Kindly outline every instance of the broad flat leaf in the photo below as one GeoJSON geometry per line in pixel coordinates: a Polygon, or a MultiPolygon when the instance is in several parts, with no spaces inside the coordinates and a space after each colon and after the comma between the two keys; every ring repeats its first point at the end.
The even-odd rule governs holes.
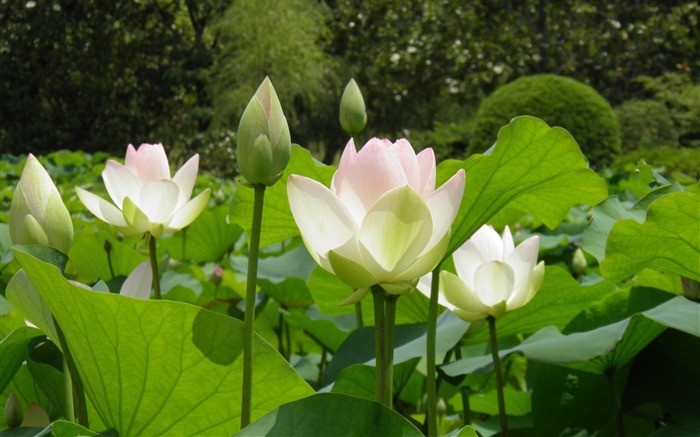
{"type": "MultiPolygon", "coordinates": [[[[121,435],[162,435],[229,434],[239,427],[242,363],[242,323],[235,319],[187,304],[168,301],[146,301],[113,294],[93,292],[74,285],[65,280],[56,269],[28,255],[16,253],[16,257],[62,329],[84,383],[86,392],[106,427],[117,429],[121,435]]],[[[257,336],[253,360],[255,364],[252,415],[257,419],[283,403],[311,395],[313,391],[277,352],[257,336]]]]}
{"type": "Polygon", "coordinates": [[[283,436],[287,437],[328,436],[346,437],[363,436],[409,436],[422,437],[423,435],[416,427],[398,413],[376,402],[336,393],[322,393],[284,405],[239,432],[234,436],[283,436]]]}
{"type": "Polygon", "coordinates": [[[52,424],[51,429],[51,435],[55,437],[81,437],[86,436],[88,437],[99,436],[99,434],[83,427],[75,423],[62,420],[58,420],[52,424]]]}
{"type": "MultiPolygon", "coordinates": [[[[546,326],[553,326],[561,330],[578,314],[589,305],[611,291],[612,287],[608,284],[600,283],[590,286],[582,286],[564,270],[555,266],[547,266],[544,281],[541,288],[531,302],[523,307],[507,313],[497,320],[497,335],[502,338],[517,334],[530,334],[546,326]]],[[[485,342],[489,340],[488,330],[484,323],[481,329],[475,332],[470,331],[466,339],[468,343],[485,342]]]]}
{"type": "Polygon", "coordinates": [[[518,117],[501,129],[490,156],[476,155],[462,162],[448,161],[441,164],[438,170],[438,184],[442,183],[460,168],[466,168],[466,184],[461,207],[452,228],[452,236],[448,251],[449,255],[481,226],[503,208],[509,205],[534,216],[550,228],[554,228],[567,213],[572,206],[579,203],[595,205],[608,196],[606,182],[588,167],[586,160],[574,138],[566,130],[557,127],[551,128],[543,121],[533,117],[518,117]]]}
{"type": "MultiPolygon", "coordinates": [[[[293,218],[288,203],[286,182],[289,174],[296,174],[308,177],[329,186],[335,168],[331,166],[326,166],[314,160],[309,151],[297,145],[293,145],[290,161],[279,181],[265,190],[262,230],[260,245],[263,247],[270,244],[283,241],[300,233],[293,218]]],[[[237,189],[229,216],[229,222],[239,224],[246,233],[250,234],[252,220],[254,193],[252,188],[241,186],[237,189]]]]}
{"type": "Polygon", "coordinates": [[[69,270],[73,269],[80,276],[91,282],[100,279],[107,281],[113,277],[109,267],[108,257],[105,248],[105,242],[109,242],[111,248],[110,255],[114,276],[128,276],[136,266],[148,259],[145,243],[133,237],[128,240],[138,242],[137,246],[142,244],[143,253],[134,248],[130,242],[117,240],[114,235],[116,231],[109,232],[105,230],[95,231],[89,228],[85,228],[75,233],[75,239],[70,254],[69,270]]]}
{"type": "Polygon", "coordinates": [[[284,315],[285,320],[293,327],[303,329],[307,334],[313,335],[315,339],[332,352],[335,352],[355,327],[356,323],[354,315],[334,316],[328,316],[319,312],[317,307],[314,305],[306,309],[303,313],[299,311],[292,311],[284,315]]]}
{"type": "MultiPolygon", "coordinates": [[[[654,308],[612,324],[589,331],[572,333],[568,335],[561,334],[555,327],[546,327],[529,337],[520,345],[499,352],[499,356],[504,357],[511,353],[520,352],[528,359],[553,364],[573,365],[575,368],[589,372],[603,374],[607,368],[619,368],[628,362],[642,349],[666,328],[670,327],[695,336],[700,337],[700,321],[698,304],[690,301],[682,296],[678,296],[654,308]],[[612,352],[612,356],[605,356],[612,352]]],[[[441,367],[449,376],[456,376],[490,368],[492,364],[490,354],[479,357],[472,357],[460,360],[441,367]]]]}
{"type": "Polygon", "coordinates": [[[649,207],[645,222],[641,224],[633,220],[621,220],[616,223],[609,235],[606,248],[606,257],[601,264],[601,273],[611,281],[618,281],[633,275],[647,267],[683,276],[700,281],[700,193],[676,192],[665,195],[653,202],[649,207]]]}
{"type": "Polygon", "coordinates": [[[19,270],[12,278],[8,284],[6,291],[6,297],[23,315],[28,320],[41,330],[46,335],[53,340],[58,338],[54,324],[49,309],[37,291],[24,270],[19,270]]]}
{"type": "Polygon", "coordinates": [[[241,236],[243,231],[239,225],[227,223],[228,206],[221,205],[211,209],[205,209],[195,221],[184,230],[173,234],[170,238],[159,240],[159,250],[167,250],[172,258],[180,260],[188,260],[196,263],[205,262],[218,262],[230,251],[232,246],[241,236]]]}
{"type": "MultiPolygon", "coordinates": [[[[504,387],[504,393],[506,405],[506,411],[509,416],[523,416],[531,413],[531,392],[525,392],[512,389],[508,387],[504,387]]],[[[490,415],[499,415],[497,397],[497,393],[494,389],[490,391],[469,395],[469,404],[471,411],[478,412],[490,415]]]]}
{"type": "Polygon", "coordinates": [[[0,372],[0,392],[4,391],[16,373],[28,357],[29,346],[35,338],[43,336],[42,332],[37,329],[29,327],[22,327],[15,330],[0,342],[0,372]]]}

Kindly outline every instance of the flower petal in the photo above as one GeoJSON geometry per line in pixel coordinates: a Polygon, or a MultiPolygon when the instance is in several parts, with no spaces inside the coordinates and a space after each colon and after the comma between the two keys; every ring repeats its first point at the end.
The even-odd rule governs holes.
{"type": "Polygon", "coordinates": [[[170,180],[170,175],[169,162],[162,144],[143,144],[136,150],[135,159],[131,162],[136,168],[136,175],[143,185],[158,180],[170,180]]]}
{"type": "Polygon", "coordinates": [[[112,225],[123,227],[128,225],[121,210],[112,204],[98,196],[79,187],[76,187],[76,192],[81,202],[85,205],[87,209],[100,219],[112,225]]]}
{"type": "Polygon", "coordinates": [[[421,177],[418,190],[424,198],[426,198],[435,191],[436,179],[436,162],[434,152],[432,148],[426,148],[416,155],[416,158],[418,162],[421,177]]]}
{"type": "Polygon", "coordinates": [[[463,281],[456,275],[447,271],[440,271],[440,293],[445,296],[446,301],[453,307],[456,314],[465,320],[471,322],[485,318],[489,313],[489,307],[483,304],[474,291],[463,281]]]}
{"type": "Polygon", "coordinates": [[[343,183],[342,181],[347,178],[351,167],[357,154],[356,147],[352,138],[348,142],[341,156],[337,170],[334,174],[331,183],[331,191],[337,193],[336,186],[337,183],[343,183]]]}
{"type": "Polygon", "coordinates": [[[449,231],[440,241],[427,252],[422,254],[407,268],[393,279],[398,281],[423,276],[434,269],[443,258],[449,244],[450,236],[449,231]]]}
{"type": "Polygon", "coordinates": [[[358,302],[362,300],[369,292],[370,288],[359,288],[347,298],[337,305],[342,306],[353,304],[358,302]]]}
{"type": "Polygon", "coordinates": [[[373,274],[362,265],[331,250],[328,254],[328,259],[335,275],[345,283],[350,286],[357,289],[370,287],[378,282],[373,274]]]}
{"type": "Polygon", "coordinates": [[[13,244],[32,245],[49,245],[49,240],[47,235],[40,223],[30,214],[24,215],[24,220],[21,229],[21,235],[18,241],[13,239],[13,244]]]}
{"type": "Polygon", "coordinates": [[[503,260],[507,259],[514,250],[515,249],[512,235],[510,230],[508,226],[506,225],[503,232],[502,236],[503,248],[503,260]]]}
{"type": "Polygon", "coordinates": [[[192,199],[179,209],[175,211],[169,223],[166,224],[165,232],[175,232],[191,224],[201,213],[207,205],[210,195],[210,189],[207,189],[192,199]]]}
{"type": "Polygon", "coordinates": [[[136,204],[130,197],[125,197],[124,202],[123,215],[126,222],[125,227],[119,229],[127,235],[132,235],[143,234],[151,231],[151,224],[148,217],[136,204]]]}
{"type": "Polygon", "coordinates": [[[431,239],[427,245],[425,250],[429,250],[443,238],[450,230],[453,222],[459,210],[463,195],[465,182],[465,172],[461,168],[457,173],[445,183],[431,194],[426,200],[429,209],[430,209],[433,222],[433,229],[431,239]]]}
{"type": "Polygon", "coordinates": [[[158,180],[149,183],[144,186],[139,193],[138,204],[139,209],[145,213],[151,223],[168,224],[170,221],[178,201],[179,192],[179,188],[174,182],[167,180],[158,180]]]}
{"type": "MultiPolygon", "coordinates": [[[[432,286],[432,273],[428,273],[420,278],[416,286],[416,289],[427,298],[430,299],[431,292],[432,286]]],[[[450,303],[442,292],[438,288],[438,304],[452,311],[454,311],[457,307],[450,303]]]]}
{"type": "Polygon", "coordinates": [[[471,240],[467,240],[463,245],[456,249],[452,256],[457,274],[471,289],[475,287],[474,278],[475,271],[478,267],[488,261],[482,254],[478,247],[471,240]]]}
{"type": "MultiPolygon", "coordinates": [[[[400,273],[414,262],[424,249],[426,245],[431,238],[433,227],[430,211],[426,203],[416,190],[406,184],[389,191],[377,200],[368,212],[360,228],[358,236],[361,251],[365,257],[364,249],[378,264],[383,270],[390,273],[390,277],[380,278],[381,282],[392,282],[392,276],[400,273]]],[[[365,264],[371,271],[376,272],[373,268],[365,264]]],[[[421,274],[415,277],[406,279],[417,279],[421,274]]]]}
{"type": "Polygon", "coordinates": [[[199,155],[195,154],[180,168],[172,179],[172,181],[178,185],[179,191],[179,197],[176,209],[178,209],[184,205],[191,198],[194,185],[195,184],[198,171],[199,159],[199,155]]]}
{"type": "Polygon", "coordinates": [[[122,208],[124,197],[137,198],[142,185],[134,174],[125,166],[113,160],[109,160],[106,165],[102,175],[106,189],[110,197],[117,207],[122,208]]]}
{"type": "Polygon", "coordinates": [[[421,184],[421,170],[414,150],[410,144],[406,139],[400,139],[390,146],[390,150],[393,152],[402,168],[406,177],[407,183],[413,187],[418,193],[422,194],[423,187],[421,184]]]}
{"type": "Polygon", "coordinates": [[[74,231],[70,215],[58,192],[54,192],[49,196],[44,215],[44,220],[43,227],[49,239],[49,245],[62,251],[67,254],[69,252],[73,242],[74,231]]]}
{"type": "Polygon", "coordinates": [[[535,235],[522,242],[518,246],[504,261],[509,264],[513,270],[515,275],[515,289],[518,289],[529,277],[532,271],[536,267],[539,248],[539,236],[535,235]]]}
{"type": "Polygon", "coordinates": [[[524,284],[522,284],[520,288],[516,289],[512,296],[507,300],[507,309],[512,310],[524,306],[532,300],[540,288],[544,278],[545,270],[545,266],[542,260],[531,272],[524,284]]]}
{"type": "Polygon", "coordinates": [[[310,252],[315,252],[324,258],[328,256],[328,252],[343,245],[357,233],[357,226],[345,207],[340,201],[328,188],[316,181],[302,176],[290,175],[287,184],[287,191],[291,211],[306,245],[310,252]]]}
{"type": "Polygon", "coordinates": [[[500,261],[490,261],[478,267],[475,272],[474,281],[474,290],[483,304],[492,307],[509,299],[513,292],[514,280],[514,273],[510,266],[504,262],[500,261]]]}
{"type": "Polygon", "coordinates": [[[492,226],[488,225],[484,225],[474,233],[470,240],[481,254],[484,259],[492,261],[495,260],[503,261],[503,243],[500,235],[496,232],[492,226]]]}
{"type": "Polygon", "coordinates": [[[141,299],[149,299],[151,293],[152,281],[152,269],[149,261],[145,261],[140,264],[130,273],[120,289],[120,295],[129,296],[141,299]]]}
{"type": "Polygon", "coordinates": [[[26,212],[30,212],[39,223],[43,222],[43,216],[46,203],[51,193],[59,194],[55,186],[47,171],[32,154],[29,154],[20,178],[18,185],[22,187],[26,203],[26,212]]]}

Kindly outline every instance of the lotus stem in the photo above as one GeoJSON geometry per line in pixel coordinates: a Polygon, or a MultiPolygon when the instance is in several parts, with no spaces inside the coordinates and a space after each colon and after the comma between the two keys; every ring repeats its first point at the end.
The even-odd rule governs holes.
{"type": "Polygon", "coordinates": [[[508,430],[505,405],[503,381],[497,342],[496,323],[495,317],[490,316],[486,319],[488,320],[490,336],[491,349],[494,367],[496,376],[498,403],[500,423],[502,432],[500,433],[504,437],[508,437],[509,433],[508,430]]]}
{"type": "Polygon", "coordinates": [[[375,400],[380,403],[386,406],[387,373],[388,371],[387,365],[386,342],[386,318],[384,294],[384,290],[375,284],[372,289],[374,308],[375,332],[375,348],[376,370],[376,379],[375,400]]]}
{"type": "Polygon", "coordinates": [[[64,380],[66,384],[65,388],[66,412],[66,418],[74,422],[77,418],[77,423],[85,428],[89,428],[86,401],[81,380],[74,362],[71,355],[64,335],[60,327],[55,318],[53,318],[53,322],[56,329],[58,340],[61,347],[64,359],[64,380]]]}
{"type": "Polygon", "coordinates": [[[393,407],[393,367],[394,349],[395,327],[396,308],[399,295],[385,294],[384,293],[386,322],[385,324],[386,356],[386,384],[384,404],[391,408],[393,407]]]}
{"type": "Polygon", "coordinates": [[[438,302],[440,264],[432,271],[431,289],[429,303],[427,327],[426,355],[427,361],[427,373],[426,377],[427,391],[427,405],[428,437],[437,437],[437,396],[436,373],[436,341],[438,302]]]}
{"type": "Polygon", "coordinates": [[[257,283],[257,275],[264,197],[266,186],[261,184],[255,184],[253,188],[255,193],[254,200],[253,215],[249,246],[247,279],[244,324],[243,353],[243,371],[241,413],[241,429],[247,426],[251,421],[253,362],[254,324],[255,316],[255,303],[257,283]]]}
{"type": "Polygon", "coordinates": [[[357,302],[356,301],[355,306],[356,327],[357,329],[362,328],[364,325],[363,320],[363,316],[362,311],[361,302],[357,302]]]}
{"type": "Polygon", "coordinates": [[[156,242],[156,237],[155,237],[149,233],[146,237],[148,241],[150,257],[150,261],[152,272],[152,281],[154,293],[154,299],[159,300],[161,299],[160,276],[159,277],[158,264],[156,242]]]}

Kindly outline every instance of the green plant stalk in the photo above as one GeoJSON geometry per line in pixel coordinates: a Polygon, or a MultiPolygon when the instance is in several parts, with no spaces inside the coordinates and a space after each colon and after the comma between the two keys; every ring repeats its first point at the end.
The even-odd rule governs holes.
{"type": "Polygon", "coordinates": [[[430,295],[428,313],[426,346],[427,372],[426,378],[427,390],[427,405],[428,437],[437,437],[437,397],[436,374],[436,339],[438,303],[440,264],[432,272],[431,290],[430,295]]]}
{"type": "Polygon", "coordinates": [[[384,294],[385,306],[385,340],[386,344],[385,348],[386,354],[386,364],[387,368],[386,373],[386,383],[384,404],[391,408],[393,407],[393,366],[394,350],[395,328],[396,308],[399,295],[384,294]]]}
{"type": "Polygon", "coordinates": [[[625,437],[624,419],[623,418],[620,393],[617,386],[616,375],[616,369],[612,367],[605,370],[605,374],[611,393],[613,400],[614,407],[613,411],[614,421],[616,423],[618,435],[620,437],[625,437]]]}
{"type": "Polygon", "coordinates": [[[68,420],[72,416],[74,422],[77,417],[77,423],[86,428],[89,428],[86,402],[82,382],[76,368],[75,363],[71,355],[64,335],[56,319],[52,317],[57,333],[58,340],[62,350],[64,359],[64,376],[64,380],[66,383],[65,389],[66,409],[66,417],[68,420]]]}
{"type": "Polygon", "coordinates": [[[150,261],[152,272],[152,281],[154,293],[154,298],[159,301],[161,298],[160,280],[158,268],[158,264],[156,242],[156,238],[149,233],[146,237],[148,241],[150,257],[150,261]]]}
{"type": "Polygon", "coordinates": [[[508,437],[509,433],[508,430],[505,406],[503,380],[497,343],[496,322],[495,317],[489,315],[488,319],[490,337],[491,349],[493,361],[496,377],[497,387],[498,403],[500,423],[503,437],[508,437]]]}
{"type": "Polygon", "coordinates": [[[364,326],[361,302],[356,302],[355,304],[355,308],[356,328],[358,329],[363,327],[364,326]]]}
{"type": "Polygon", "coordinates": [[[386,340],[385,336],[386,332],[385,326],[386,322],[384,291],[380,286],[374,285],[372,289],[374,308],[375,332],[375,348],[376,370],[375,400],[381,404],[385,405],[387,381],[387,373],[388,369],[386,360],[387,356],[386,351],[386,340]]]}
{"type": "Polygon", "coordinates": [[[266,186],[261,184],[253,185],[255,195],[254,200],[252,225],[250,237],[246,293],[244,323],[243,354],[243,371],[241,413],[241,429],[247,426],[251,421],[252,391],[254,326],[255,312],[255,302],[257,283],[257,275],[264,197],[266,186]]]}
{"type": "Polygon", "coordinates": [[[470,395],[471,391],[470,387],[461,387],[460,390],[463,407],[463,426],[471,425],[471,415],[469,395],[470,395]]]}

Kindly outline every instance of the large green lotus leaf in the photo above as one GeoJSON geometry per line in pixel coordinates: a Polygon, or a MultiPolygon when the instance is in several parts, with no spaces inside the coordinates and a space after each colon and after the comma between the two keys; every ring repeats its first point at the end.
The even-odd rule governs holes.
{"type": "Polygon", "coordinates": [[[42,331],[49,337],[57,341],[58,337],[50,311],[24,270],[19,270],[12,278],[8,284],[6,291],[6,297],[24,316],[27,319],[42,331]]]}
{"type": "MultiPolygon", "coordinates": [[[[529,334],[547,326],[553,326],[561,330],[578,314],[595,301],[612,291],[610,284],[600,283],[590,286],[582,286],[564,270],[555,266],[547,266],[544,281],[541,288],[531,302],[521,308],[507,313],[497,320],[497,330],[499,337],[506,337],[517,334],[529,334]]],[[[490,337],[485,322],[480,329],[474,331],[470,330],[466,339],[469,343],[487,342],[490,337]]]]}
{"type": "Polygon", "coordinates": [[[226,218],[229,207],[222,205],[211,209],[206,209],[197,217],[195,221],[184,230],[173,234],[170,238],[159,240],[159,250],[167,250],[172,258],[180,260],[188,260],[194,262],[218,262],[230,251],[232,246],[241,237],[243,230],[236,224],[228,224],[226,218]]]}
{"type": "Polygon", "coordinates": [[[491,155],[476,155],[464,161],[445,161],[438,167],[438,184],[442,183],[460,168],[464,168],[466,172],[466,183],[460,211],[454,221],[448,255],[459,246],[483,224],[488,222],[500,210],[509,205],[534,216],[550,228],[554,228],[575,204],[595,205],[608,196],[606,182],[589,168],[586,160],[574,138],[566,130],[557,127],[551,128],[542,120],[532,117],[517,117],[500,130],[495,146],[490,151],[491,155]]]}
{"type": "Polygon", "coordinates": [[[0,392],[4,391],[13,378],[15,374],[26,360],[28,355],[29,347],[35,338],[43,336],[42,332],[37,329],[28,327],[20,327],[12,332],[0,342],[0,372],[0,392]]]}
{"type": "MultiPolygon", "coordinates": [[[[298,174],[318,181],[328,186],[335,170],[333,166],[326,166],[314,160],[309,151],[297,145],[293,145],[289,164],[278,182],[265,190],[262,230],[260,243],[261,247],[274,243],[283,241],[300,233],[291,214],[288,201],[286,181],[290,174],[298,174]]],[[[254,199],[254,190],[241,185],[236,192],[229,216],[229,222],[239,224],[249,235],[251,229],[254,199]]]]}
{"type": "Polygon", "coordinates": [[[51,424],[51,432],[52,436],[57,437],[88,437],[99,436],[100,434],[87,429],[75,423],[63,420],[59,420],[51,424]]]}
{"type": "Polygon", "coordinates": [[[128,242],[119,240],[114,237],[115,231],[110,232],[106,230],[96,230],[86,227],[75,233],[75,239],[70,254],[69,270],[73,270],[87,281],[93,281],[100,279],[107,281],[113,277],[109,267],[108,257],[104,244],[109,241],[111,262],[114,276],[128,276],[136,266],[148,259],[145,244],[141,242],[143,253],[134,248],[133,241],[140,241],[132,237],[128,242]]]}
{"type": "Polygon", "coordinates": [[[419,437],[423,435],[416,427],[398,413],[376,402],[337,393],[322,393],[294,402],[285,404],[239,432],[234,436],[283,436],[287,437],[328,436],[345,437],[358,436],[414,436],[419,437]]]}
{"type": "Polygon", "coordinates": [[[606,249],[606,257],[601,264],[601,273],[611,281],[618,281],[635,274],[645,268],[653,268],[700,281],[700,193],[674,192],[661,197],[649,205],[645,222],[641,224],[633,220],[620,220],[614,226],[608,237],[606,249]]]}
{"type": "Polygon", "coordinates": [[[600,263],[605,257],[605,251],[608,235],[617,221],[623,219],[631,219],[642,224],[646,216],[647,208],[649,204],[663,195],[681,190],[680,186],[676,185],[664,185],[664,186],[654,189],[647,193],[635,204],[631,208],[627,208],[621,203],[617,197],[610,197],[600,204],[593,208],[593,213],[592,218],[583,233],[583,238],[582,247],[596,258],[600,263]]]}
{"type": "MultiPolygon", "coordinates": [[[[235,319],[184,303],[165,301],[146,301],[113,294],[93,292],[74,285],[63,278],[58,270],[28,255],[16,253],[17,258],[63,331],[88,395],[105,425],[118,430],[121,435],[189,435],[202,434],[219,435],[231,433],[239,427],[242,368],[242,323],[235,319]]],[[[311,395],[313,391],[275,350],[257,336],[255,345],[252,416],[258,418],[282,404],[311,395]]]]}
{"type": "MultiPolygon", "coordinates": [[[[528,359],[551,364],[560,364],[593,373],[603,374],[608,368],[621,368],[666,328],[670,327],[689,334],[700,337],[700,321],[697,304],[681,296],[677,296],[656,307],[614,323],[593,330],[565,335],[552,326],[541,329],[519,345],[499,352],[500,356],[504,357],[511,353],[520,352],[528,359]]],[[[491,368],[492,363],[490,354],[479,357],[472,357],[456,361],[441,367],[450,376],[462,375],[491,368]]]]}

